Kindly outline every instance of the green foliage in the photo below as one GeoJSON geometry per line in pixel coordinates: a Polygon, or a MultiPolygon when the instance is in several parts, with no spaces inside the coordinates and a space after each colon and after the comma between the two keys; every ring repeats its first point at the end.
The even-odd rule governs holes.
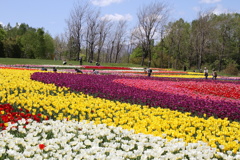
{"type": "Polygon", "coordinates": [[[22,58],[35,58],[35,53],[34,55],[36,48],[37,44],[36,33],[33,31],[28,31],[28,32],[21,36],[20,41],[21,39],[22,49],[22,58]],[[32,43],[29,43],[30,42],[32,43]]]}
{"type": "Polygon", "coordinates": [[[2,28],[0,28],[0,57],[4,57],[4,43],[3,42],[6,36],[6,31],[2,28]]]}
{"type": "Polygon", "coordinates": [[[0,28],[0,41],[4,40],[5,38],[7,33],[6,32],[4,29],[0,28]]]}
{"type": "Polygon", "coordinates": [[[136,64],[140,64],[142,60],[143,52],[141,47],[136,47],[133,51],[131,55],[130,56],[130,63],[136,64]]]}
{"type": "MultiPolygon", "coordinates": [[[[223,14],[219,15],[209,14],[200,16],[200,18],[191,22],[192,23],[185,22],[182,18],[174,22],[170,22],[166,27],[167,34],[163,39],[160,44],[165,48],[164,53],[169,56],[168,60],[169,66],[173,66],[173,68],[178,69],[182,67],[183,65],[188,64],[188,68],[193,68],[191,67],[198,66],[195,68],[199,69],[208,64],[209,64],[210,68],[214,68],[220,70],[224,70],[230,62],[226,59],[234,59],[239,67],[240,63],[239,45],[240,35],[240,31],[239,27],[240,23],[240,14],[236,13],[230,14],[223,14]]],[[[159,62],[163,62],[163,57],[159,56],[160,60],[159,62]]],[[[164,52],[158,52],[162,54],[164,52]]]]}
{"type": "Polygon", "coordinates": [[[0,28],[0,57],[21,58],[49,58],[53,59],[54,47],[54,42],[51,36],[50,35],[45,33],[43,28],[37,29],[32,28],[28,26],[29,25],[22,23],[24,24],[18,25],[17,23],[15,27],[11,27],[9,23],[4,29],[0,28]]]}
{"type": "Polygon", "coordinates": [[[238,67],[238,64],[235,62],[233,61],[229,63],[224,71],[225,74],[229,75],[233,75],[237,76],[239,73],[239,71],[237,67],[238,67]]]}
{"type": "Polygon", "coordinates": [[[140,57],[142,57],[143,52],[141,47],[136,47],[133,51],[131,55],[130,54],[130,59],[140,57]]]}

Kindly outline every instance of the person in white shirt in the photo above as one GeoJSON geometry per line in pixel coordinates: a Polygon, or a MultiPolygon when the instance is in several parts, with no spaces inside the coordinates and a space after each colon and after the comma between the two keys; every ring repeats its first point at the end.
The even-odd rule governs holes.
{"type": "Polygon", "coordinates": [[[204,69],[204,74],[206,80],[208,77],[208,70],[206,66],[204,69]]]}
{"type": "Polygon", "coordinates": [[[97,74],[98,76],[99,72],[97,70],[93,69],[93,74],[97,74]]]}

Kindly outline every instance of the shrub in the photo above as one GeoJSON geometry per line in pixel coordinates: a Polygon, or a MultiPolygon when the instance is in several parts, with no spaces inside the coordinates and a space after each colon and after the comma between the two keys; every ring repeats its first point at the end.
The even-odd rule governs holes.
{"type": "Polygon", "coordinates": [[[232,62],[228,64],[223,72],[226,74],[230,75],[234,75],[237,76],[239,72],[238,67],[237,69],[237,64],[234,62],[232,62]]]}

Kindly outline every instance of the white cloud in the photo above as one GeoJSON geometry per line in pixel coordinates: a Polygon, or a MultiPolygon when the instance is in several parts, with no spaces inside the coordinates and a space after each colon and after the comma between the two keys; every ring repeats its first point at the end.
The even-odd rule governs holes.
{"type": "Polygon", "coordinates": [[[4,26],[2,25],[4,25],[3,22],[0,21],[0,25],[4,26]]]}
{"type": "Polygon", "coordinates": [[[228,9],[222,7],[224,6],[221,5],[217,5],[217,6],[213,11],[214,14],[218,15],[224,13],[229,13],[228,9]]]}
{"type": "Polygon", "coordinates": [[[116,21],[125,20],[129,21],[132,20],[132,16],[129,14],[124,15],[116,14],[108,14],[104,15],[101,19],[106,19],[116,21]]]}
{"type": "Polygon", "coordinates": [[[113,3],[119,3],[123,1],[124,0],[91,0],[92,4],[99,6],[103,6],[101,7],[106,6],[107,6],[113,3]]]}
{"type": "Polygon", "coordinates": [[[222,1],[220,0],[200,0],[200,3],[208,3],[206,4],[212,3],[216,3],[222,1]]]}

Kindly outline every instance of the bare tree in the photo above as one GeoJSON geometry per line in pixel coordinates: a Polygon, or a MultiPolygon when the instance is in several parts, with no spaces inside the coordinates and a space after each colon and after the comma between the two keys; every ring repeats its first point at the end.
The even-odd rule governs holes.
{"type": "Polygon", "coordinates": [[[127,24],[125,20],[122,20],[118,22],[115,34],[116,48],[115,62],[116,64],[118,59],[119,53],[120,53],[125,41],[126,29],[126,24],[127,24]]]}
{"type": "Polygon", "coordinates": [[[68,26],[69,38],[70,39],[72,40],[73,38],[73,41],[76,47],[76,57],[74,58],[78,59],[81,51],[82,44],[84,31],[83,32],[85,22],[86,20],[86,15],[88,15],[89,11],[89,4],[86,2],[81,2],[83,3],[78,2],[80,3],[74,4],[74,9],[70,12],[70,16],[68,20],[66,20],[68,26]]]}
{"type": "Polygon", "coordinates": [[[86,37],[86,40],[88,44],[89,50],[89,54],[88,61],[93,61],[94,57],[95,48],[97,44],[97,40],[99,25],[100,11],[93,11],[92,9],[91,13],[88,14],[87,19],[87,28],[86,28],[88,33],[88,37],[86,37]]]}
{"type": "Polygon", "coordinates": [[[163,3],[156,1],[140,8],[137,14],[138,20],[138,24],[133,33],[134,38],[139,42],[143,49],[143,59],[141,65],[143,65],[143,63],[144,59],[148,57],[150,62],[148,64],[149,68],[151,66],[152,56],[152,48],[151,50],[154,40],[154,39],[158,32],[162,31],[161,27],[163,27],[165,23],[166,23],[169,16],[167,5],[163,3]]]}
{"type": "Polygon", "coordinates": [[[109,55],[109,59],[108,59],[110,63],[112,62],[113,52],[114,52],[114,48],[116,37],[113,35],[112,35],[108,42],[108,47],[109,55]]]}
{"type": "Polygon", "coordinates": [[[112,26],[112,24],[110,20],[106,18],[102,19],[99,22],[98,34],[99,34],[98,36],[97,49],[98,47],[97,52],[97,60],[95,61],[100,62],[100,56],[101,52],[106,40],[107,36],[108,35],[110,30],[112,26]]]}
{"type": "Polygon", "coordinates": [[[195,21],[193,21],[192,25],[193,29],[193,33],[194,37],[193,36],[194,44],[195,45],[193,45],[197,59],[197,66],[200,71],[203,62],[203,58],[206,53],[207,44],[209,43],[209,36],[211,32],[211,23],[210,18],[211,20],[211,15],[212,13],[208,11],[206,12],[199,11],[199,19],[195,21]]]}
{"type": "Polygon", "coordinates": [[[63,34],[59,35],[57,35],[54,39],[55,55],[54,59],[57,60],[61,60],[62,56],[64,56],[63,54],[66,50],[67,52],[67,39],[64,37],[67,37],[63,34]]]}

